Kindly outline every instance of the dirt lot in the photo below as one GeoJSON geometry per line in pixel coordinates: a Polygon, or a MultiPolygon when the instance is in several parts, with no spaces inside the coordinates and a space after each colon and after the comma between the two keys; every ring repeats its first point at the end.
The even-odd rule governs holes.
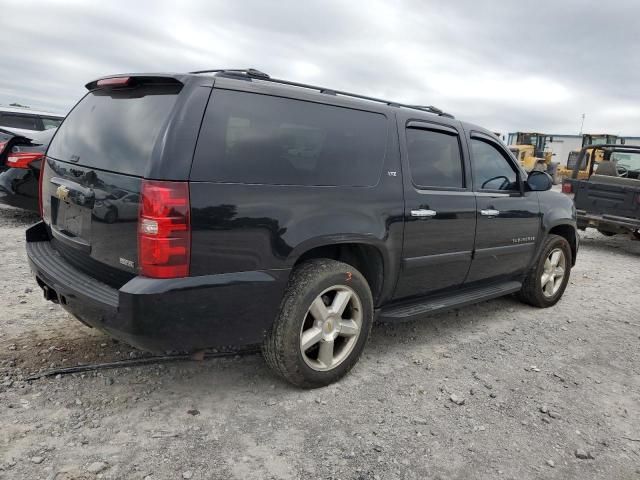
{"type": "Polygon", "coordinates": [[[0,210],[0,479],[177,479],[234,478],[413,479],[640,478],[640,243],[622,237],[606,238],[591,230],[584,234],[578,262],[563,300],[554,308],[542,312],[506,298],[440,315],[419,323],[376,326],[361,362],[347,378],[335,385],[315,391],[299,391],[271,375],[260,355],[254,354],[209,360],[132,367],[26,381],[24,377],[41,369],[135,357],[141,354],[81,325],[56,306],[45,302],[30,275],[24,253],[23,229],[36,218],[11,209],[0,210]]]}

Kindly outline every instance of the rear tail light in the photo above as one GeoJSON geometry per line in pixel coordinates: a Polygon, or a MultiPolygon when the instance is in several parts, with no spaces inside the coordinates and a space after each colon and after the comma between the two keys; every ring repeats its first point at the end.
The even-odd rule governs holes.
{"type": "Polygon", "coordinates": [[[572,184],[570,183],[566,182],[562,184],[562,193],[568,194],[573,193],[572,190],[572,184]]]}
{"type": "Polygon", "coordinates": [[[187,182],[143,180],[141,190],[141,203],[138,224],[138,254],[140,273],[145,276],[155,278],[173,278],[189,276],[191,241],[189,187],[187,182]]]}
{"type": "Polygon", "coordinates": [[[13,168],[28,169],[31,162],[43,159],[43,153],[39,152],[11,152],[7,157],[6,162],[6,166],[13,168]]]}
{"type": "Polygon", "coordinates": [[[123,87],[128,85],[131,77],[114,77],[102,79],[97,81],[97,87],[123,87]]]}

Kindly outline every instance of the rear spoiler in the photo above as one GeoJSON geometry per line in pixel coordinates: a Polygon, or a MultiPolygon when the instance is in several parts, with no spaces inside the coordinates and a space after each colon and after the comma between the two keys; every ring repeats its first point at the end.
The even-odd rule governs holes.
{"type": "Polygon", "coordinates": [[[90,91],[101,89],[129,88],[140,85],[161,85],[180,86],[184,85],[183,79],[184,75],[160,74],[119,74],[95,79],[84,86],[90,91]]]}

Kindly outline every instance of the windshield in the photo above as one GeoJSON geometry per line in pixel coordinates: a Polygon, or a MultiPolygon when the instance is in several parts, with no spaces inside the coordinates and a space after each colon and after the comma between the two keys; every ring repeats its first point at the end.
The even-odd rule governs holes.
{"type": "Polygon", "coordinates": [[[536,145],[538,136],[536,134],[524,133],[519,133],[517,139],[517,143],[520,145],[536,145]]]}
{"type": "MultiPolygon", "coordinates": [[[[577,162],[580,155],[580,151],[575,151],[569,153],[567,164],[568,169],[573,170],[577,162]]],[[[579,168],[579,170],[583,170],[587,167],[590,156],[590,152],[585,152],[583,159],[579,168]]]]}
{"type": "Polygon", "coordinates": [[[618,163],[616,164],[623,167],[630,171],[640,171],[640,153],[625,153],[613,152],[612,155],[612,160],[618,163]]]}
{"type": "Polygon", "coordinates": [[[613,135],[588,135],[584,137],[583,146],[590,145],[615,144],[617,143],[617,136],[613,135]]]}

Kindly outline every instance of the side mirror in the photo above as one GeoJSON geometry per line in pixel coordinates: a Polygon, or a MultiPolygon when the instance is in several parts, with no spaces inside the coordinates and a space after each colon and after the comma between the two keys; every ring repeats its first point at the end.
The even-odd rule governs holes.
{"type": "Polygon", "coordinates": [[[534,191],[546,191],[551,189],[553,185],[553,180],[551,176],[545,172],[535,170],[530,172],[526,181],[529,190],[534,191]]]}
{"type": "Polygon", "coordinates": [[[621,140],[621,144],[624,145],[625,145],[626,141],[623,137],[621,140]]]}
{"type": "Polygon", "coordinates": [[[550,136],[548,140],[549,143],[553,143],[554,141],[554,137],[552,136],[550,136]]]}

